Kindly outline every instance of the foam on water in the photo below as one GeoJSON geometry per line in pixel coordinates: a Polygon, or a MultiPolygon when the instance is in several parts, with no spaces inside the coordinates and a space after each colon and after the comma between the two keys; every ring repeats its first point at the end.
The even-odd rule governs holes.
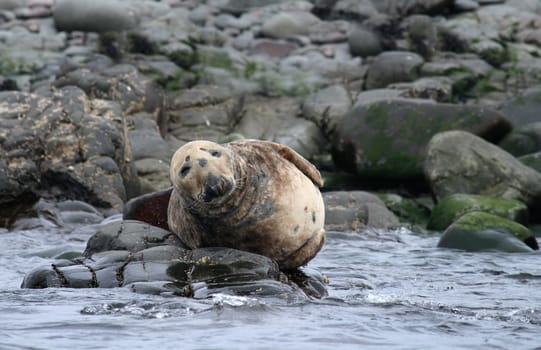
{"type": "Polygon", "coordinates": [[[135,293],[128,288],[104,289],[65,289],[23,290],[19,288],[24,275],[36,266],[49,263],[59,246],[83,250],[88,233],[84,230],[68,233],[50,229],[0,233],[0,349],[94,349],[98,348],[169,349],[231,349],[308,348],[327,349],[345,348],[454,349],[534,348],[539,346],[538,335],[541,329],[541,253],[470,253],[436,248],[438,236],[401,229],[394,231],[372,231],[362,236],[352,233],[330,233],[325,249],[309,264],[329,277],[329,297],[322,300],[292,301],[274,297],[237,296],[220,293],[212,294],[201,285],[201,298],[190,299],[171,295],[151,295],[135,293]]]}

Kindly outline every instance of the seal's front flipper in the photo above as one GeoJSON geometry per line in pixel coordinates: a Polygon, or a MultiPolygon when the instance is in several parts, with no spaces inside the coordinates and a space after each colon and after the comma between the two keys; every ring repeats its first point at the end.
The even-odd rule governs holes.
{"type": "Polygon", "coordinates": [[[142,221],[155,226],[168,230],[170,230],[168,224],[168,218],[167,214],[169,201],[173,189],[172,187],[167,189],[142,195],[132,199],[124,206],[123,217],[126,220],[130,219],[142,221]]]}

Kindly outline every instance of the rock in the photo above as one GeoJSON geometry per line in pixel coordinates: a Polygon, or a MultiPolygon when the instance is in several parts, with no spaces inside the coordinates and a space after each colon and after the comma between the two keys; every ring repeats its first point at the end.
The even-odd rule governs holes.
{"type": "Polygon", "coordinates": [[[343,115],[350,110],[354,96],[342,85],[333,85],[322,89],[306,97],[302,105],[302,112],[303,118],[314,122],[323,132],[328,137],[332,136],[343,115]]]}
{"type": "Polygon", "coordinates": [[[330,18],[341,18],[350,20],[353,19],[363,21],[380,13],[378,11],[371,0],[339,0],[331,2],[332,6],[333,5],[331,10],[325,10],[330,13],[330,18]]]}
{"type": "Polygon", "coordinates": [[[476,105],[462,105],[435,103],[425,100],[403,99],[390,99],[386,100],[375,100],[356,105],[351,111],[346,114],[338,126],[333,139],[333,159],[340,168],[359,175],[366,181],[397,181],[401,183],[412,181],[407,185],[413,185],[415,181],[423,181],[423,164],[426,146],[434,134],[447,130],[459,129],[471,131],[482,137],[492,141],[499,141],[510,129],[510,125],[501,114],[494,110],[476,105]]]}
{"type": "MultiPolygon", "coordinates": [[[[527,204],[531,212],[535,213],[541,206],[541,174],[523,164],[511,155],[500,148],[470,133],[462,131],[450,131],[436,134],[428,144],[424,166],[425,175],[435,196],[439,199],[451,194],[460,193],[477,194],[518,200],[527,204]]],[[[532,218],[537,217],[533,213],[532,218]]]]}
{"type": "Polygon", "coordinates": [[[29,0],[4,0],[0,1],[0,9],[3,10],[14,10],[14,9],[22,7],[27,6],[27,3],[31,1],[29,0]]]}
{"type": "Polygon", "coordinates": [[[480,251],[493,250],[507,252],[531,252],[538,249],[537,241],[528,228],[517,223],[498,216],[482,212],[470,212],[461,217],[445,230],[438,243],[438,247],[460,249],[470,251],[480,251]]]}
{"type": "Polygon", "coordinates": [[[478,2],[474,0],[455,0],[454,6],[454,10],[457,12],[466,12],[470,11],[477,10],[480,6],[478,2]]]}
{"type": "Polygon", "coordinates": [[[2,196],[4,203],[14,201],[28,193],[32,193],[38,197],[65,199],[79,199],[99,207],[112,207],[119,210],[129,194],[137,192],[137,178],[135,172],[126,161],[130,150],[125,141],[121,125],[122,115],[117,114],[118,110],[109,108],[109,104],[101,104],[94,100],[90,100],[82,90],[72,85],[50,92],[45,96],[12,92],[0,93],[0,109],[13,112],[1,114],[3,130],[0,137],[0,173],[3,177],[2,196]]]}
{"type": "Polygon", "coordinates": [[[107,251],[127,251],[132,253],[159,246],[166,245],[173,247],[184,248],[182,244],[176,235],[170,231],[135,220],[121,220],[102,225],[95,234],[90,237],[83,255],[88,258],[92,257],[94,254],[107,251]]]}
{"type": "Polygon", "coordinates": [[[239,114],[243,107],[244,103],[244,99],[225,87],[213,85],[197,85],[192,88],[179,91],[169,103],[170,107],[168,113],[169,126],[168,133],[182,142],[188,142],[197,139],[204,139],[215,142],[222,137],[232,131],[232,126],[237,124],[239,120],[239,114]]]}
{"type": "Polygon", "coordinates": [[[437,48],[438,42],[437,33],[437,29],[433,22],[431,17],[424,15],[414,15],[405,19],[402,24],[405,28],[404,36],[408,42],[408,47],[410,51],[417,53],[427,60],[430,60],[437,48]]]}
{"type": "Polygon", "coordinates": [[[393,0],[372,0],[372,1],[377,9],[382,12],[395,17],[414,14],[434,14],[447,12],[453,7],[454,0],[415,0],[411,1],[393,0]]]}
{"type": "Polygon", "coordinates": [[[48,288],[52,287],[87,288],[102,288],[127,287],[137,292],[174,294],[189,297],[204,298],[214,293],[229,293],[286,296],[290,298],[304,298],[308,295],[321,298],[327,294],[322,277],[310,272],[305,273],[301,270],[289,273],[292,278],[278,270],[278,265],[269,258],[259,255],[227,248],[204,248],[189,250],[182,247],[175,234],[143,222],[127,220],[128,221],[115,221],[101,225],[96,233],[89,240],[84,255],[86,259],[58,260],[47,266],[37,267],[26,276],[22,284],[22,288],[48,288]],[[306,290],[306,296],[300,289],[306,290]]]}
{"type": "Polygon", "coordinates": [[[538,172],[541,173],[541,152],[535,152],[537,153],[529,154],[525,155],[518,158],[523,164],[528,166],[532,168],[538,172]]]}
{"type": "Polygon", "coordinates": [[[419,77],[420,68],[424,61],[422,57],[415,53],[402,51],[387,51],[376,56],[368,68],[365,84],[365,89],[370,89],[383,88],[392,83],[413,81],[419,77]]]}
{"type": "Polygon", "coordinates": [[[116,101],[118,102],[126,114],[133,114],[139,112],[148,112],[159,126],[162,131],[164,127],[164,94],[162,89],[155,83],[138,72],[136,68],[130,65],[124,64],[107,67],[93,67],[89,66],[83,67],[76,67],[65,72],[55,80],[54,86],[58,88],[71,85],[81,88],[86,94],[94,97],[116,101]]]}
{"type": "Polygon", "coordinates": [[[136,168],[140,183],[140,192],[145,193],[154,192],[166,188],[171,185],[169,178],[169,161],[166,162],[155,158],[145,158],[135,161],[135,168],[136,168]]]}
{"type": "Polygon", "coordinates": [[[375,56],[379,54],[383,51],[381,40],[378,34],[372,30],[366,28],[360,27],[356,27],[351,30],[348,36],[348,42],[351,54],[355,56],[365,57],[370,56],[375,56]]]}
{"type": "Polygon", "coordinates": [[[508,101],[502,103],[499,109],[509,120],[515,127],[519,127],[531,123],[539,121],[539,110],[541,107],[541,86],[539,86],[530,88],[519,93],[518,96],[508,101]]]}
{"type": "Polygon", "coordinates": [[[294,50],[298,48],[297,44],[290,42],[274,40],[264,39],[253,40],[251,47],[250,53],[256,55],[260,54],[279,59],[287,57],[294,50]]]}
{"type": "Polygon", "coordinates": [[[310,32],[310,27],[318,24],[320,20],[315,16],[309,12],[299,11],[292,11],[288,12],[280,12],[265,21],[259,30],[260,34],[273,38],[291,38],[300,35],[308,35],[310,32]]]}
{"type": "Polygon", "coordinates": [[[541,151],[541,122],[535,122],[533,123],[525,124],[519,127],[514,128],[499,144],[500,147],[515,156],[521,156],[541,151]]]}
{"type": "Polygon", "coordinates": [[[127,1],[93,0],[95,1],[73,0],[56,0],[53,9],[53,16],[57,30],[62,31],[75,31],[96,32],[119,31],[134,28],[137,24],[139,20],[134,7],[127,1]]]}
{"type": "Polygon", "coordinates": [[[190,42],[190,37],[197,34],[197,26],[190,21],[190,11],[182,7],[169,8],[166,13],[160,16],[156,16],[143,21],[136,27],[128,31],[128,36],[132,45],[127,51],[137,52],[147,54],[163,54],[167,56],[174,62],[185,68],[185,65],[178,63],[179,57],[189,67],[193,62],[193,58],[188,53],[187,57],[182,57],[188,45],[182,44],[190,42]]]}
{"type": "Polygon", "coordinates": [[[162,138],[157,124],[151,115],[145,112],[141,112],[130,116],[128,121],[129,129],[128,135],[132,152],[132,160],[137,161],[142,159],[153,158],[168,163],[173,153],[166,142],[162,138]]]}
{"type": "Polygon", "coordinates": [[[276,38],[290,38],[302,35],[308,35],[311,27],[318,24],[320,20],[315,16],[309,12],[299,11],[280,12],[270,18],[264,22],[260,30],[260,33],[265,36],[276,38]]]}
{"type": "Polygon", "coordinates": [[[421,199],[411,198],[407,198],[396,194],[388,193],[379,193],[377,195],[387,207],[391,211],[399,218],[402,223],[425,226],[429,219],[431,211],[429,206],[425,205],[421,199]]]}
{"type": "Polygon", "coordinates": [[[389,89],[397,89],[401,90],[400,97],[430,99],[439,102],[452,102],[452,83],[451,79],[444,77],[435,77],[433,78],[422,78],[409,83],[396,83],[388,86],[389,89]]]}
{"type": "MultiPolygon", "coordinates": [[[[284,9],[288,9],[287,5],[294,6],[297,2],[292,3],[285,0],[226,0],[224,1],[220,1],[218,6],[221,10],[226,11],[230,13],[236,14],[240,14],[250,10],[255,10],[262,7],[265,8],[274,8],[277,10],[284,9]]],[[[310,6],[309,3],[305,3],[304,1],[298,1],[299,4],[297,6],[310,6]]],[[[309,7],[308,8],[305,10],[309,10],[309,7]]]]}
{"type": "Polygon", "coordinates": [[[249,139],[252,138],[277,142],[282,143],[292,148],[306,158],[311,159],[320,154],[320,149],[324,144],[323,137],[318,127],[312,122],[298,117],[300,109],[300,100],[297,98],[283,97],[279,98],[268,98],[253,96],[246,98],[244,106],[243,117],[233,131],[240,134],[249,139]]]}
{"type": "Polygon", "coordinates": [[[360,232],[370,228],[377,228],[388,229],[398,226],[399,222],[398,218],[392,213],[378,197],[367,192],[359,191],[338,191],[334,192],[324,192],[323,196],[325,204],[325,229],[328,231],[349,231],[360,232]]]}
{"type": "Polygon", "coordinates": [[[457,219],[463,215],[470,212],[484,212],[495,215],[526,225],[528,222],[529,215],[527,206],[518,200],[514,200],[469,194],[452,194],[443,198],[433,209],[426,229],[433,230],[443,231],[457,219]]]}
{"type": "Polygon", "coordinates": [[[468,14],[460,15],[445,21],[441,22],[440,29],[442,39],[443,49],[456,52],[473,52],[492,65],[499,66],[513,60],[505,46],[501,44],[501,37],[511,37],[515,34],[513,28],[521,27],[525,23],[529,23],[535,21],[536,16],[532,13],[528,13],[506,5],[496,5],[494,6],[485,6],[481,7],[475,13],[475,17],[468,14]]]}

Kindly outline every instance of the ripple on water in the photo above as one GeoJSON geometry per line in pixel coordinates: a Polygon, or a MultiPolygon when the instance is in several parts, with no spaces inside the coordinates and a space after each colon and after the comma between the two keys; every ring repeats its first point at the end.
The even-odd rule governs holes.
{"type": "Polygon", "coordinates": [[[321,300],[290,301],[277,297],[234,296],[225,294],[202,294],[200,299],[190,299],[168,295],[152,295],[133,293],[129,288],[83,290],[67,289],[25,290],[18,289],[25,273],[38,265],[50,263],[50,256],[59,245],[85,246],[84,229],[71,236],[64,232],[44,231],[0,232],[0,349],[60,349],[70,343],[70,348],[94,349],[97,343],[103,348],[128,347],[136,349],[178,349],[178,344],[191,349],[225,349],[312,348],[325,349],[346,348],[390,348],[487,349],[508,348],[510,343],[516,348],[536,348],[541,327],[541,254],[471,253],[437,248],[438,234],[417,233],[402,229],[391,231],[376,230],[363,235],[355,233],[330,233],[326,246],[310,264],[324,273],[329,279],[329,297],[321,300]]]}

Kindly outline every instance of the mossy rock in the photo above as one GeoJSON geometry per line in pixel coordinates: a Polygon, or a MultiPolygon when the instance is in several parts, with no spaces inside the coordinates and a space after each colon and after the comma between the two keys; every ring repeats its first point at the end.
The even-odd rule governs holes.
{"type": "Polygon", "coordinates": [[[517,200],[498,198],[486,196],[470,194],[455,194],[444,197],[434,208],[427,225],[427,229],[440,231],[444,230],[456,220],[463,215],[469,212],[477,211],[489,213],[495,215],[524,224],[528,223],[528,207],[522,202],[517,200]]]}
{"type": "Polygon", "coordinates": [[[394,214],[398,216],[401,222],[425,226],[430,216],[430,209],[415,199],[403,197],[399,195],[390,193],[381,193],[377,195],[394,214]]]}
{"type": "Polygon", "coordinates": [[[511,130],[511,126],[502,114],[492,109],[477,105],[458,105],[447,103],[434,103],[426,100],[416,99],[390,98],[390,99],[369,101],[365,103],[358,104],[345,115],[338,125],[332,139],[332,155],[337,166],[343,170],[354,173],[366,180],[389,181],[396,181],[407,184],[416,183],[424,179],[423,166],[427,145],[434,135],[442,131],[455,130],[469,131],[492,142],[496,142],[511,130]]]}
{"type": "Polygon", "coordinates": [[[541,152],[537,152],[535,153],[529,154],[522,156],[518,158],[523,164],[528,166],[541,173],[541,152]]]}
{"type": "Polygon", "coordinates": [[[438,247],[460,249],[468,251],[484,251],[491,250],[507,252],[531,252],[538,249],[538,244],[532,232],[526,227],[513,221],[503,218],[499,216],[482,212],[470,212],[461,217],[445,230],[438,243],[438,247]]]}

